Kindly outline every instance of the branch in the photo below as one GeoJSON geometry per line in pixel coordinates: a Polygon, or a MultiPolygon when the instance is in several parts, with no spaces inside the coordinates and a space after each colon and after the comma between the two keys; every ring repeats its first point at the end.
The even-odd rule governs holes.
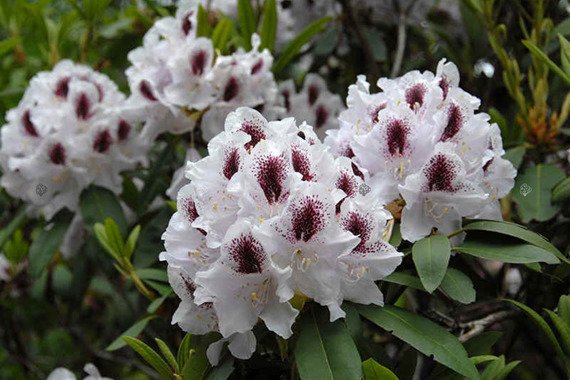
{"type": "Polygon", "coordinates": [[[488,327],[494,324],[509,318],[518,313],[515,311],[501,311],[496,313],[488,315],[481,319],[468,322],[460,324],[460,327],[469,329],[467,332],[459,336],[459,341],[464,342],[477,335],[481,333],[488,327]]]}

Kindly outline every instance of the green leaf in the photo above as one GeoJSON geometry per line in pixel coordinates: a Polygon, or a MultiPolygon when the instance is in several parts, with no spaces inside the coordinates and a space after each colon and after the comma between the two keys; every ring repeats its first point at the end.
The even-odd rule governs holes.
{"type": "Polygon", "coordinates": [[[119,256],[123,256],[124,246],[124,240],[118,226],[112,218],[106,218],[104,223],[105,231],[105,235],[108,243],[114,250],[119,256]]]}
{"type": "Polygon", "coordinates": [[[364,380],[399,380],[397,376],[389,369],[381,365],[371,358],[370,358],[362,363],[364,375],[364,380]]]}
{"type": "Polygon", "coordinates": [[[164,341],[158,338],[155,338],[155,342],[156,342],[163,356],[166,360],[172,369],[173,368],[177,373],[179,370],[178,364],[172,352],[164,341]]]}
{"type": "Polygon", "coordinates": [[[448,269],[441,283],[441,288],[448,296],[457,301],[464,304],[468,304],[474,302],[476,298],[476,293],[472,282],[469,277],[462,272],[453,268],[448,268],[448,269]]]}
{"type": "Polygon", "coordinates": [[[416,242],[412,248],[412,255],[415,266],[421,281],[425,289],[430,293],[434,291],[440,284],[445,275],[449,261],[451,250],[449,241],[446,236],[436,235],[422,239],[416,242]]]}
{"type": "Polygon", "coordinates": [[[485,241],[473,240],[466,240],[460,247],[454,247],[454,250],[472,255],[483,259],[522,264],[527,263],[544,262],[550,264],[555,264],[560,262],[555,255],[548,251],[534,245],[517,243],[505,242],[498,239],[494,239],[486,238],[485,241]]]}
{"type": "Polygon", "coordinates": [[[384,281],[401,285],[413,288],[422,291],[426,291],[421,282],[419,278],[407,273],[399,272],[394,272],[382,280],[384,281]]]}
{"type": "Polygon", "coordinates": [[[559,300],[557,311],[559,316],[564,320],[566,324],[570,326],[570,296],[568,295],[562,295],[559,300]]]}
{"type": "Polygon", "coordinates": [[[560,44],[560,50],[562,67],[564,70],[567,76],[570,76],[570,43],[565,37],[560,34],[558,34],[558,36],[560,44]]]}
{"type": "Polygon", "coordinates": [[[0,250],[14,233],[14,232],[24,224],[26,220],[26,205],[20,207],[15,215],[11,216],[11,220],[9,224],[0,231],[0,250]]]}
{"type": "Polygon", "coordinates": [[[94,230],[97,240],[107,253],[109,253],[116,261],[120,262],[121,260],[120,253],[111,243],[109,239],[105,230],[105,226],[99,222],[94,225],[94,230]]]}
{"type": "Polygon", "coordinates": [[[221,335],[214,333],[201,336],[192,336],[189,342],[189,350],[188,351],[189,355],[182,370],[182,374],[184,379],[200,380],[204,379],[210,367],[210,365],[206,355],[206,351],[210,344],[218,340],[221,335]]]}
{"type": "Polygon", "coordinates": [[[134,350],[165,379],[174,379],[173,373],[171,369],[165,361],[153,349],[143,342],[135,338],[124,336],[123,338],[128,345],[134,350]]]}
{"type": "Polygon", "coordinates": [[[171,296],[172,296],[173,292],[172,290],[171,292],[167,294],[161,295],[161,297],[157,298],[150,303],[146,311],[149,313],[155,313],[158,308],[163,304],[165,300],[171,296]]]}
{"type": "Polygon", "coordinates": [[[343,321],[339,320],[332,322],[328,322],[328,312],[321,308],[314,307],[302,314],[299,324],[301,329],[295,349],[295,359],[299,373],[300,379],[339,380],[358,380],[362,378],[361,360],[358,351],[349,331],[343,321]]]}
{"type": "Polygon", "coordinates": [[[250,0],[238,0],[238,23],[240,30],[242,36],[244,41],[246,50],[251,50],[251,37],[253,33],[255,33],[257,25],[256,24],[256,19],[252,5],[250,0]]]}
{"type": "Polygon", "coordinates": [[[17,36],[12,36],[14,37],[7,38],[0,41],[0,56],[1,56],[12,51],[18,44],[20,42],[20,38],[17,36]]]}
{"type": "Polygon", "coordinates": [[[206,380],[227,380],[233,372],[234,368],[234,358],[229,355],[226,356],[230,356],[220,364],[212,369],[207,375],[206,380]]]}
{"type": "Polygon", "coordinates": [[[87,226],[92,226],[96,223],[100,223],[104,222],[106,218],[112,219],[117,225],[122,236],[126,235],[127,231],[127,223],[118,199],[110,190],[99,187],[91,186],[81,194],[80,203],[81,214],[82,214],[84,221],[87,226]]]}
{"type": "Polygon", "coordinates": [[[153,280],[167,283],[168,281],[168,276],[166,270],[162,269],[152,268],[146,268],[142,269],[137,269],[136,272],[141,279],[146,280],[153,280]]]}
{"type": "Polygon", "coordinates": [[[191,334],[187,333],[182,340],[178,349],[177,354],[177,361],[179,365],[180,368],[184,368],[186,363],[186,362],[190,355],[190,344],[192,335],[191,334]]]}
{"type": "Polygon", "coordinates": [[[293,58],[298,54],[302,47],[306,44],[317,34],[321,32],[332,19],[332,17],[328,16],[315,21],[308,26],[287,45],[275,63],[273,68],[275,73],[282,71],[293,58]]]}
{"type": "Polygon", "coordinates": [[[410,345],[425,355],[429,356],[433,355],[434,360],[470,379],[477,379],[479,375],[474,365],[469,359],[466,351],[457,338],[442,327],[421,316],[395,306],[387,305],[383,307],[358,305],[358,309],[362,316],[410,345]]]}
{"type": "Polygon", "coordinates": [[[139,335],[143,331],[147,325],[152,319],[157,318],[153,314],[138,321],[125,331],[106,348],[106,351],[114,351],[119,349],[125,346],[126,342],[122,338],[125,336],[131,337],[135,337],[139,335]]]}
{"type": "Polygon", "coordinates": [[[502,335],[502,333],[497,331],[487,331],[473,337],[463,344],[470,357],[471,356],[478,356],[482,355],[491,354],[493,345],[497,342],[502,335]]]}
{"type": "Polygon", "coordinates": [[[512,300],[508,299],[506,300],[519,308],[531,317],[532,321],[542,330],[560,357],[560,358],[564,358],[564,354],[562,349],[559,343],[556,338],[555,334],[545,320],[535,311],[526,305],[519,302],[512,300]]]}
{"type": "Polygon", "coordinates": [[[529,40],[522,40],[523,43],[529,50],[534,57],[545,64],[567,84],[570,84],[570,77],[559,67],[537,46],[533,42],[529,40]]]}
{"type": "Polygon", "coordinates": [[[67,211],[62,211],[55,216],[52,223],[48,224],[32,242],[29,252],[29,271],[32,277],[38,278],[42,272],[47,266],[58,249],[71,222],[72,214],[67,211]]]}
{"type": "Polygon", "coordinates": [[[560,202],[568,200],[570,197],[570,177],[569,177],[567,178],[566,178],[561,182],[556,185],[552,191],[552,201],[555,202],[560,202]]]}
{"type": "Polygon", "coordinates": [[[394,223],[391,236],[389,240],[389,244],[395,247],[397,247],[401,244],[402,240],[400,224],[398,223],[394,223]]]}
{"type": "Polygon", "coordinates": [[[548,251],[552,253],[565,262],[570,263],[570,260],[563,255],[557,248],[541,235],[530,230],[524,226],[509,222],[485,220],[476,221],[470,222],[462,228],[466,231],[483,231],[492,232],[516,238],[548,251]]]}
{"type": "Polygon", "coordinates": [[[208,18],[208,13],[200,3],[197,11],[197,22],[196,37],[211,37],[212,31],[208,18]]]}
{"type": "Polygon", "coordinates": [[[517,177],[513,194],[513,199],[518,205],[517,209],[520,215],[522,221],[526,223],[532,220],[542,221],[546,221],[554,217],[559,210],[559,206],[551,204],[551,194],[552,190],[556,184],[565,178],[564,172],[559,168],[550,164],[540,164],[533,167],[529,168],[522,174],[517,177]]]}
{"type": "Polygon", "coordinates": [[[277,11],[276,0],[265,0],[263,8],[261,31],[260,32],[261,45],[261,49],[267,48],[272,52],[274,48],[277,28],[277,11]]]}
{"type": "Polygon", "coordinates": [[[526,152],[526,147],[521,145],[522,146],[518,146],[508,149],[505,153],[504,158],[510,161],[516,169],[520,169],[519,168],[523,160],[524,156],[526,152]]]}
{"type": "Polygon", "coordinates": [[[547,309],[544,309],[547,313],[553,322],[560,335],[563,346],[566,353],[570,354],[570,326],[558,315],[552,311],[547,309]]]}
{"type": "Polygon", "coordinates": [[[215,49],[219,49],[223,53],[227,51],[227,44],[232,34],[233,28],[233,23],[231,19],[224,17],[218,23],[214,29],[212,36],[212,43],[215,49]]]}
{"type": "Polygon", "coordinates": [[[125,246],[124,248],[123,255],[125,258],[129,259],[131,258],[136,246],[141,229],[140,225],[137,225],[130,233],[125,246]]]}

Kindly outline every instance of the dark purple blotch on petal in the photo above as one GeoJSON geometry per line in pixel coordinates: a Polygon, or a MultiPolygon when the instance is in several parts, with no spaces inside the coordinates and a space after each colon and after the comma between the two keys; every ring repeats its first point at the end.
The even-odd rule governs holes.
{"type": "Polygon", "coordinates": [[[441,137],[440,141],[447,141],[453,138],[460,131],[463,122],[463,118],[460,107],[456,104],[451,104],[448,109],[447,116],[447,122],[441,137]]]}
{"type": "Polygon", "coordinates": [[[266,258],[266,254],[261,243],[250,234],[245,234],[233,239],[232,239],[227,248],[228,250],[229,256],[234,263],[234,270],[241,274],[245,274],[262,273],[264,263],[266,258]]]}
{"type": "Polygon", "coordinates": [[[23,113],[22,118],[22,123],[27,134],[33,137],[38,137],[38,133],[32,121],[31,120],[31,110],[27,110],[23,113]]]}
{"type": "Polygon", "coordinates": [[[99,153],[104,153],[108,151],[112,143],[112,138],[110,133],[109,130],[105,129],[106,130],[101,131],[97,134],[93,143],[93,150],[99,153]]]}
{"type": "Polygon", "coordinates": [[[325,228],[326,224],[325,215],[325,207],[322,201],[313,196],[307,196],[300,200],[299,204],[291,205],[292,219],[292,234],[291,238],[297,241],[301,241],[308,242],[313,237],[325,228]]]}
{"type": "Polygon", "coordinates": [[[457,168],[455,163],[448,157],[440,153],[431,158],[425,170],[424,168],[424,173],[427,179],[427,182],[424,188],[424,191],[433,191],[456,192],[457,190],[453,183],[456,176],[457,168]]]}
{"type": "Polygon", "coordinates": [[[66,160],[66,151],[64,147],[61,143],[57,143],[53,145],[52,145],[48,151],[48,155],[50,159],[51,162],[56,165],[64,165],[66,160]]]}
{"type": "Polygon", "coordinates": [[[238,95],[240,88],[238,80],[234,77],[230,77],[225,87],[223,95],[223,100],[227,102],[231,101],[233,99],[238,95]]]}

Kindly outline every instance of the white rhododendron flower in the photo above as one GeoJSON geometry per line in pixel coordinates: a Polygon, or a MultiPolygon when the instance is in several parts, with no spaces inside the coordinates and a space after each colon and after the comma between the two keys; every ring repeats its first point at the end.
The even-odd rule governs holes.
{"type": "Polygon", "coordinates": [[[272,119],[282,110],[277,103],[277,87],[271,69],[274,59],[267,49],[260,51],[260,41],[257,35],[252,35],[252,49],[247,52],[240,48],[230,56],[215,55],[211,39],[196,36],[197,20],[197,2],[182,1],[179,5],[175,17],[166,17],[157,21],[145,35],[142,46],[130,52],[128,57],[132,65],[126,71],[132,95],[128,100],[126,110],[127,114],[145,124],[143,134],[147,140],[152,141],[160,134],[166,132],[178,134],[191,131],[200,117],[203,136],[207,141],[219,133],[227,114],[240,106],[254,107],[272,119]]]}
{"type": "Polygon", "coordinates": [[[133,122],[121,113],[125,97],[108,77],[87,67],[64,60],[57,64],[51,72],[41,72],[33,78],[19,105],[7,113],[7,123],[1,129],[0,165],[3,173],[0,183],[11,195],[22,199],[44,214],[49,219],[62,208],[77,210],[81,190],[92,184],[104,187],[118,193],[122,186],[121,172],[135,167],[138,162],[146,162],[147,145],[143,142],[133,122]]]}
{"type": "Polygon", "coordinates": [[[186,175],[191,182],[180,189],[177,200],[178,211],[173,215],[163,237],[166,249],[159,257],[168,263],[169,281],[182,302],[171,321],[194,335],[217,330],[223,338],[208,349],[209,361],[217,363],[223,343],[228,341],[230,352],[236,357],[249,358],[255,350],[255,339],[252,330],[260,319],[268,329],[285,338],[292,336],[292,326],[299,312],[289,304],[294,295],[310,298],[329,309],[331,321],[345,316],[340,304],[345,300],[366,304],[383,304],[383,297],[374,282],[392,273],[401,261],[402,255],[386,242],[389,234],[391,216],[373,196],[362,190],[368,173],[346,157],[334,158],[328,148],[320,142],[312,127],[304,123],[297,127],[293,118],[269,122],[258,112],[250,108],[239,108],[226,118],[223,132],[211,140],[208,146],[208,156],[196,162],[187,162],[186,175]]]}
{"type": "MultiPolygon", "coordinates": [[[[68,369],[63,367],[59,367],[54,370],[48,375],[47,380],[77,380],[75,374],[68,369]]],[[[87,363],[83,369],[88,375],[82,379],[85,380],[113,380],[110,378],[102,376],[96,366],[91,363],[87,363]]]]}
{"type": "Polygon", "coordinates": [[[328,131],[325,143],[330,146],[335,155],[348,157],[370,173],[372,193],[385,203],[405,203],[402,213],[401,230],[404,239],[414,242],[430,234],[433,228],[446,235],[461,228],[462,217],[502,219],[498,199],[508,194],[514,185],[515,169],[511,163],[502,157],[504,153],[499,127],[489,123],[490,116],[477,112],[480,100],[459,88],[459,73],[455,65],[441,60],[436,73],[413,71],[395,79],[381,78],[378,82],[381,92],[371,94],[364,76],[359,76],[356,84],[350,86],[347,101],[348,109],[340,114],[340,128],[328,131]]]}
{"type": "Polygon", "coordinates": [[[286,114],[295,117],[297,120],[304,121],[313,126],[320,139],[324,138],[327,130],[338,127],[338,116],[345,108],[340,96],[331,93],[328,89],[326,83],[323,78],[316,74],[308,74],[305,79],[303,86],[300,92],[296,92],[294,81],[291,79],[280,84],[279,89],[279,93],[281,105],[285,108],[286,114]]]}

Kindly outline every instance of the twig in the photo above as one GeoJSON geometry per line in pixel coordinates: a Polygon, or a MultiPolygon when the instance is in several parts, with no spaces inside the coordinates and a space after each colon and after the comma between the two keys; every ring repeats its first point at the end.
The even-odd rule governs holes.
{"type": "Polygon", "coordinates": [[[516,311],[502,311],[489,315],[481,319],[460,324],[461,327],[470,329],[467,332],[459,336],[459,341],[464,342],[477,335],[481,333],[488,327],[496,323],[506,319],[516,314],[516,311]]]}

